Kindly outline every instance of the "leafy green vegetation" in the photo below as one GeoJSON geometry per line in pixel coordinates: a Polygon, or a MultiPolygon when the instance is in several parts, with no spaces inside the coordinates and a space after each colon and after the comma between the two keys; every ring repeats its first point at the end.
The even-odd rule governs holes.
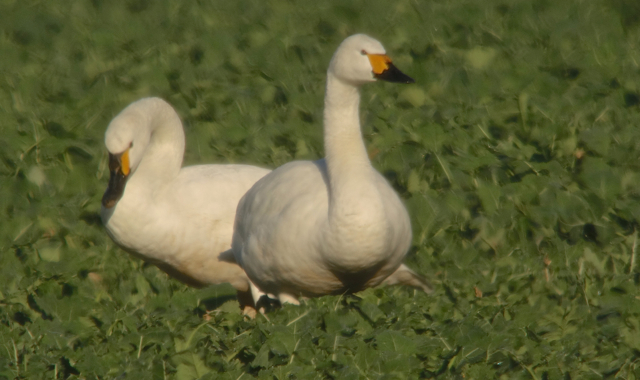
{"type": "Polygon", "coordinates": [[[640,212],[640,9],[636,0],[507,1],[433,0],[295,2],[287,1],[150,2],[146,0],[46,2],[5,0],[0,5],[0,378],[275,379],[337,378],[342,379],[563,379],[640,378],[640,302],[637,242],[640,212]],[[194,291],[115,247],[102,228],[98,214],[108,175],[103,133],[110,119],[129,103],[144,96],[160,96],[172,103],[184,120],[187,139],[186,163],[239,162],[275,167],[294,159],[314,159],[322,156],[321,116],[325,71],[331,56],[343,37],[362,31],[381,40],[399,67],[418,81],[410,87],[378,83],[363,89],[362,114],[365,138],[375,166],[384,173],[405,200],[413,220],[414,244],[406,263],[432,279],[437,289],[433,296],[401,288],[370,289],[357,295],[314,299],[299,307],[286,306],[254,321],[243,320],[229,285],[194,291]]]}

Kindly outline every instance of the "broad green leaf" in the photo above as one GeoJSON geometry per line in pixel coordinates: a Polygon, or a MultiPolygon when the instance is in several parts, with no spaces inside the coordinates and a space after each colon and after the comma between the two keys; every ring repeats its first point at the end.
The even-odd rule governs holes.
{"type": "Polygon", "coordinates": [[[415,342],[398,331],[388,330],[379,334],[375,337],[377,349],[379,351],[384,351],[395,352],[404,355],[408,355],[415,354],[416,348],[415,342]]]}
{"type": "Polygon", "coordinates": [[[61,244],[49,244],[39,249],[38,252],[39,255],[42,260],[50,262],[59,262],[61,258],[61,244]]]}

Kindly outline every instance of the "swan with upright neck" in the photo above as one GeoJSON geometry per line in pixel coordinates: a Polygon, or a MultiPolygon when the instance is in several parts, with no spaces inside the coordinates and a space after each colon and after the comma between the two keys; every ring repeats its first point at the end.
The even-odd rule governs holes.
{"type": "Polygon", "coordinates": [[[158,98],[144,98],[129,105],[110,122],[105,134],[105,142],[109,155],[110,177],[108,187],[102,199],[101,217],[108,234],[115,243],[131,254],[155,265],[173,277],[189,285],[199,287],[211,284],[229,283],[237,290],[241,306],[246,314],[255,315],[248,279],[244,271],[236,262],[230,250],[236,208],[240,199],[251,186],[270,170],[246,165],[203,165],[182,167],[185,144],[185,136],[179,116],[167,102],[158,98]]]}
{"type": "Polygon", "coordinates": [[[259,295],[258,289],[276,297],[283,302],[298,303],[298,297],[311,297],[357,291],[386,282],[390,284],[406,284],[431,292],[430,285],[402,263],[412,241],[412,236],[409,216],[399,197],[382,175],[372,167],[361,134],[359,115],[360,86],[380,79],[393,82],[412,83],[412,79],[401,72],[393,65],[379,41],[360,33],[344,40],[335,53],[329,65],[324,106],[324,136],[325,158],[314,162],[298,161],[281,166],[257,182],[240,201],[236,217],[232,248],[236,260],[245,270],[252,282],[252,289],[259,295]]]}

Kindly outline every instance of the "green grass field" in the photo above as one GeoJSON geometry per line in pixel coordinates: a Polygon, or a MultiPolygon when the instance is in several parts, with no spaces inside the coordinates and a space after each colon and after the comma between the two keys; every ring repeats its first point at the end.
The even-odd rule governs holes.
{"type": "Polygon", "coordinates": [[[640,212],[640,4],[635,0],[433,0],[294,2],[289,0],[152,2],[147,0],[45,2],[1,0],[0,5],[0,375],[0,379],[389,379],[640,379],[640,277],[638,243],[640,212]],[[378,288],[350,296],[316,298],[299,307],[286,306],[254,321],[242,319],[230,285],[192,290],[117,248],[105,234],[98,215],[108,175],[103,135],[109,120],[130,102],[145,96],[161,96],[175,106],[184,121],[187,140],[185,163],[248,163],[273,168],[292,160],[322,158],[322,111],[325,73],[330,57],[343,38],[359,31],[380,39],[399,68],[416,79],[417,85],[403,86],[380,83],[364,87],[361,112],[364,136],[375,167],[384,173],[406,202],[413,221],[414,243],[406,263],[432,279],[437,291],[432,296],[402,288],[378,288]]]}

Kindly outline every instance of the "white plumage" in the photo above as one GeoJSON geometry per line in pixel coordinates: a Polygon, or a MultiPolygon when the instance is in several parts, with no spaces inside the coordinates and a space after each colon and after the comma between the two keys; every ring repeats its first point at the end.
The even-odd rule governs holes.
{"type": "Polygon", "coordinates": [[[247,314],[255,314],[247,276],[235,260],[230,250],[236,208],[239,200],[252,185],[270,171],[249,165],[200,165],[181,168],[186,140],[180,118],[169,104],[158,98],[145,98],[131,104],[111,121],[105,135],[105,143],[110,155],[111,178],[103,199],[101,218],[110,237],[121,247],[135,256],[154,264],[170,275],[192,286],[201,286],[228,282],[237,289],[241,305],[247,314]]]}
{"type": "Polygon", "coordinates": [[[429,284],[401,263],[412,241],[409,215],[398,196],[382,175],[371,166],[361,135],[359,117],[359,86],[380,79],[396,82],[411,83],[412,79],[400,72],[391,62],[381,44],[373,38],[360,34],[347,38],[339,47],[333,57],[328,70],[324,111],[324,134],[325,158],[314,162],[296,161],[281,166],[257,182],[241,200],[237,211],[233,241],[233,252],[237,261],[245,270],[253,283],[252,287],[279,298],[281,302],[297,303],[298,298],[357,291],[386,282],[390,284],[406,284],[430,291],[429,284]]]}

